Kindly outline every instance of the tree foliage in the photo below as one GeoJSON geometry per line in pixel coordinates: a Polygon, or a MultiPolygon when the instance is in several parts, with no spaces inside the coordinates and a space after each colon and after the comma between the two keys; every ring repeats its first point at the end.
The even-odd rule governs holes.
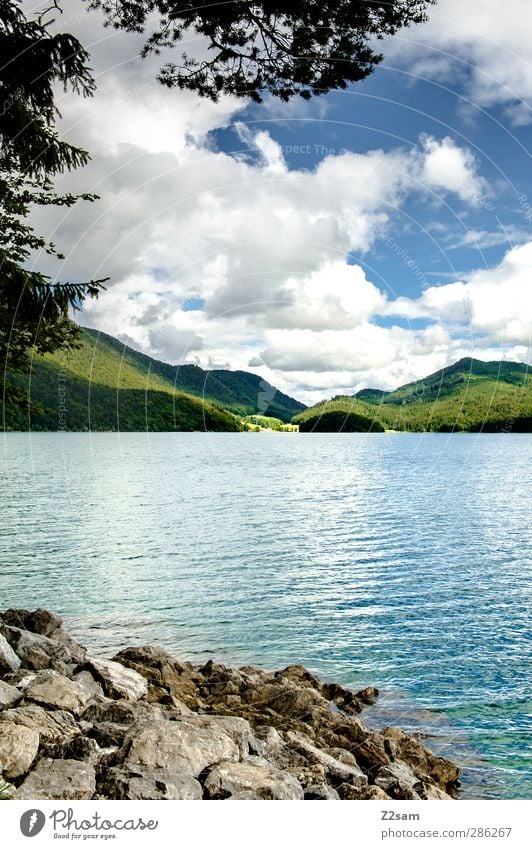
{"type": "Polygon", "coordinates": [[[36,233],[27,220],[33,206],[73,206],[79,199],[94,200],[94,194],[57,194],[53,188],[53,176],[83,165],[90,159],[87,152],[60,139],[54,126],[59,113],[55,103],[55,88],[58,83],[82,96],[91,96],[95,86],[88,64],[89,57],[77,39],[67,33],[51,34],[49,12],[57,8],[56,3],[35,20],[28,20],[17,2],[3,2],[0,6],[0,183],[0,353],[1,361],[0,384],[9,400],[21,402],[25,394],[5,380],[7,370],[25,370],[28,366],[28,349],[33,348],[42,353],[75,345],[78,334],[77,328],[69,319],[69,310],[79,309],[85,298],[97,296],[104,281],[91,281],[87,283],[53,281],[41,272],[27,268],[32,254],[41,250],[62,259],[55,245],[36,233]]]}
{"type": "Polygon", "coordinates": [[[182,52],[180,63],[168,63],[163,66],[158,79],[167,86],[190,90],[214,100],[222,93],[251,98],[259,103],[265,91],[286,101],[297,94],[306,99],[333,89],[344,89],[350,83],[364,79],[383,58],[375,49],[375,40],[394,34],[401,27],[425,20],[427,7],[436,0],[298,0],[288,4],[270,0],[259,2],[228,2],[216,3],[199,0],[189,3],[178,0],[86,0],[90,7],[103,10],[109,25],[132,32],[147,34],[143,55],[174,46],[187,33],[196,33],[207,41],[207,55],[195,56],[182,52]]]}

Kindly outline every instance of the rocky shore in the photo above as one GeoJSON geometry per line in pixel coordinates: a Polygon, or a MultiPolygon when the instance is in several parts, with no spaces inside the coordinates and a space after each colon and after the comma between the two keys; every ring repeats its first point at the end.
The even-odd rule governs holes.
{"type": "Polygon", "coordinates": [[[371,687],[355,693],[337,684],[323,683],[300,665],[272,673],[251,667],[230,668],[211,661],[200,666],[182,662],[158,647],[126,648],[110,660],[92,656],[62,628],[62,619],[45,610],[11,610],[0,613],[0,793],[4,799],[219,799],[330,800],[442,799],[457,798],[459,767],[427,750],[418,737],[392,727],[373,732],[359,719],[363,708],[375,701],[379,691],[371,687]]]}

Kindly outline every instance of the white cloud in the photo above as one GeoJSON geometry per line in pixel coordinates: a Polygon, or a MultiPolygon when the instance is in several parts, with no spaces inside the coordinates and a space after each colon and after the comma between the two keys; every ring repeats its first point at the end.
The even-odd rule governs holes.
{"type": "Polygon", "coordinates": [[[526,124],[532,122],[532,41],[530,37],[530,0],[506,0],[504,4],[486,0],[467,2],[463,0],[439,0],[436,6],[429,9],[430,22],[402,31],[386,44],[386,56],[389,63],[409,63],[413,72],[440,81],[453,79],[458,75],[466,81],[466,93],[478,107],[484,108],[499,104],[507,107],[508,114],[515,124],[526,124]]]}

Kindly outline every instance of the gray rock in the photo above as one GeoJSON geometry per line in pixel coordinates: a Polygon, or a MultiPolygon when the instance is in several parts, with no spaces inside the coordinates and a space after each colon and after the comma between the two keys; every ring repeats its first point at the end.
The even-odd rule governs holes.
{"type": "Polygon", "coordinates": [[[87,652],[86,648],[77,643],[68,633],[61,628],[52,632],[49,636],[54,641],[64,646],[68,651],[71,657],[71,662],[78,664],[82,664],[86,661],[87,652]]]}
{"type": "Polygon", "coordinates": [[[11,708],[20,702],[23,695],[21,691],[15,687],[0,680],[0,711],[11,708]]]}
{"type": "Polygon", "coordinates": [[[337,791],[328,785],[323,783],[321,784],[311,785],[305,788],[304,797],[307,800],[339,800],[340,797],[337,791]]]}
{"type": "Polygon", "coordinates": [[[53,670],[47,670],[39,673],[25,691],[26,700],[57,709],[68,711],[78,716],[83,712],[93,697],[92,693],[82,684],[71,680],[53,670]]]}
{"type": "Polygon", "coordinates": [[[83,715],[83,719],[90,722],[98,722],[115,723],[128,726],[145,721],[154,721],[166,718],[160,706],[149,704],[143,701],[135,702],[128,701],[124,699],[118,700],[104,699],[88,706],[83,715]]]}
{"type": "Polygon", "coordinates": [[[5,625],[0,625],[0,630],[27,669],[38,670],[53,667],[63,672],[72,660],[70,653],[66,647],[45,636],[5,625]]]}
{"type": "Polygon", "coordinates": [[[66,759],[83,761],[92,765],[96,765],[100,759],[103,753],[95,739],[83,736],[79,736],[58,744],[46,744],[41,746],[39,756],[55,759],[66,759]]]}
{"type": "Polygon", "coordinates": [[[413,787],[419,783],[419,779],[408,765],[399,761],[397,761],[385,766],[382,766],[375,772],[373,780],[374,784],[380,787],[384,790],[389,793],[395,785],[399,784],[402,787],[407,787],[415,794],[414,798],[420,798],[413,787]]]}
{"type": "Polygon", "coordinates": [[[21,661],[5,637],[0,632],[0,674],[3,674],[15,671],[21,667],[21,661]]]}
{"type": "Polygon", "coordinates": [[[7,625],[43,635],[48,636],[61,627],[63,620],[54,614],[42,608],[39,608],[32,612],[24,609],[9,609],[2,614],[2,618],[7,625]]]}
{"type": "Polygon", "coordinates": [[[39,744],[39,735],[36,731],[20,726],[8,721],[1,721],[0,726],[0,774],[7,779],[15,779],[25,774],[31,766],[37,755],[39,744]]]}
{"type": "Polygon", "coordinates": [[[80,729],[73,716],[69,712],[57,710],[48,711],[38,705],[23,705],[3,712],[0,716],[0,729],[5,721],[37,732],[42,743],[60,743],[80,734],[80,729]]]}
{"type": "Polygon", "coordinates": [[[237,794],[246,793],[257,799],[290,800],[300,800],[304,798],[302,785],[292,775],[273,768],[247,763],[222,762],[213,767],[210,771],[205,781],[204,786],[211,799],[223,799],[237,794]]]}
{"type": "Polygon", "coordinates": [[[247,721],[235,718],[211,716],[184,716],[171,721],[166,720],[141,724],[132,728],[126,737],[123,747],[118,757],[124,761],[129,768],[134,767],[171,772],[176,774],[185,773],[196,777],[205,769],[220,761],[237,761],[247,746],[247,740],[250,730],[247,721]]]}
{"type": "Polygon", "coordinates": [[[146,679],[141,675],[133,670],[129,669],[114,661],[92,657],[87,659],[86,668],[102,685],[107,696],[111,698],[135,701],[147,695],[148,687],[146,679]]]}
{"type": "Polygon", "coordinates": [[[72,675],[72,680],[80,683],[95,696],[102,697],[104,696],[104,692],[100,683],[96,681],[92,674],[87,670],[83,670],[72,675]]]}
{"type": "Polygon", "coordinates": [[[319,764],[323,766],[327,775],[336,781],[347,782],[360,786],[368,783],[367,778],[359,767],[346,764],[340,761],[313,745],[311,741],[304,735],[298,732],[289,731],[286,736],[289,744],[294,750],[303,754],[309,762],[319,764]]]}
{"type": "Polygon", "coordinates": [[[115,768],[111,768],[106,773],[104,781],[100,789],[104,794],[113,799],[146,800],[198,800],[202,798],[203,790],[199,781],[189,775],[181,775],[173,774],[169,776],[162,771],[156,772],[115,768]]]}
{"type": "Polygon", "coordinates": [[[16,793],[16,799],[25,799],[76,800],[91,799],[96,790],[96,777],[94,768],[89,764],[75,760],[56,760],[48,758],[43,758],[25,780],[16,793]]]}

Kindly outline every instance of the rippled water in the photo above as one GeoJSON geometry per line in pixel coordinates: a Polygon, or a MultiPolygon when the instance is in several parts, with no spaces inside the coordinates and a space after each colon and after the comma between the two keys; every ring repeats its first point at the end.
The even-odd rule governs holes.
{"type": "Polygon", "coordinates": [[[429,743],[464,764],[464,795],[476,797],[530,798],[532,791],[532,698],[530,692],[531,626],[531,438],[525,435],[351,434],[5,434],[0,469],[3,496],[0,509],[1,563],[0,606],[47,606],[67,617],[69,627],[96,651],[106,652],[141,642],[158,642],[190,659],[210,657],[273,668],[299,661],[320,674],[353,686],[378,685],[383,693],[379,706],[366,714],[367,721],[420,728],[434,736],[429,743]]]}

